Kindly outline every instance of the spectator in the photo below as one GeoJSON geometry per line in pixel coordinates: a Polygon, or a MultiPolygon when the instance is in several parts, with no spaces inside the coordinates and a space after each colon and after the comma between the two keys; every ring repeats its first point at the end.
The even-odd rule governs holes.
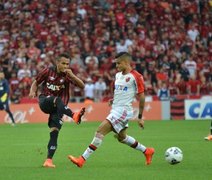
{"type": "Polygon", "coordinates": [[[94,89],[95,87],[95,101],[97,102],[101,101],[106,90],[107,89],[106,84],[103,79],[103,78],[100,77],[97,82],[96,81],[94,85],[95,85],[94,89]]]}
{"type": "Polygon", "coordinates": [[[23,80],[21,79],[24,78],[26,76],[31,77],[31,72],[29,68],[28,69],[28,65],[24,64],[23,67],[18,70],[17,76],[19,80],[23,80]]]}
{"type": "Polygon", "coordinates": [[[185,80],[181,74],[178,74],[176,78],[177,94],[180,95],[184,95],[188,93],[187,88],[187,83],[186,78],[185,80]]]}
{"type": "Polygon", "coordinates": [[[169,100],[170,98],[170,93],[168,88],[166,82],[162,82],[162,84],[161,88],[158,89],[157,94],[157,95],[161,101],[169,100]]]}
{"type": "Polygon", "coordinates": [[[40,57],[41,51],[41,50],[36,47],[35,44],[35,40],[31,40],[30,43],[30,45],[27,51],[27,55],[29,59],[38,59],[39,55],[40,57]]]}
{"type": "Polygon", "coordinates": [[[194,74],[193,77],[192,75],[187,83],[188,94],[191,95],[200,95],[200,81],[196,79],[196,77],[194,74]]]}
{"type": "Polygon", "coordinates": [[[14,72],[13,71],[9,82],[11,91],[14,92],[16,92],[14,91],[18,88],[20,81],[17,77],[17,74],[14,72]]]}
{"type": "Polygon", "coordinates": [[[128,44],[127,44],[125,39],[120,39],[120,42],[117,42],[116,45],[116,51],[117,53],[121,52],[125,52],[123,51],[128,52],[128,44]]]}
{"type": "Polygon", "coordinates": [[[192,59],[195,57],[191,56],[188,56],[188,58],[185,62],[185,69],[186,67],[189,72],[189,76],[191,76],[189,77],[196,76],[197,66],[196,62],[192,59]]]}
{"type": "Polygon", "coordinates": [[[188,70],[185,65],[185,63],[183,63],[182,62],[181,67],[179,71],[180,74],[182,79],[185,81],[188,81],[190,74],[188,70]]]}
{"type": "Polygon", "coordinates": [[[99,65],[99,62],[98,57],[95,56],[93,52],[91,52],[90,55],[89,55],[85,58],[85,62],[86,66],[88,64],[94,64],[99,65]]]}
{"type": "Polygon", "coordinates": [[[84,97],[86,98],[90,98],[88,99],[94,100],[94,95],[95,87],[93,82],[91,78],[89,78],[91,77],[87,78],[85,85],[84,92],[84,97]]]}
{"type": "Polygon", "coordinates": [[[211,84],[207,83],[205,76],[203,75],[200,79],[200,94],[203,95],[209,95],[210,93],[211,84]]]}
{"type": "Polygon", "coordinates": [[[198,35],[200,34],[198,30],[195,26],[196,25],[192,24],[191,27],[187,32],[188,35],[190,39],[194,42],[195,42],[198,35]]]}

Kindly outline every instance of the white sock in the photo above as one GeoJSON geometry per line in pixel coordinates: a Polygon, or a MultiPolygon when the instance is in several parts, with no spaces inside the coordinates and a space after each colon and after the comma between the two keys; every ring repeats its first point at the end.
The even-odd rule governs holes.
{"type": "Polygon", "coordinates": [[[96,133],[91,143],[88,147],[84,152],[82,155],[85,160],[87,160],[90,156],[97,148],[101,146],[104,135],[100,134],[101,133],[96,133]]]}
{"type": "Polygon", "coordinates": [[[146,148],[146,147],[137,141],[132,137],[127,135],[126,138],[121,142],[131,147],[136,149],[137,150],[144,152],[145,152],[146,148]]]}

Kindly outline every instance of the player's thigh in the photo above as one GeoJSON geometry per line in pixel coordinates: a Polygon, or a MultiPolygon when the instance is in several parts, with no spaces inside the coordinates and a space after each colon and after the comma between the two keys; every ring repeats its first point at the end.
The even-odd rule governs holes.
{"type": "Polygon", "coordinates": [[[97,132],[103,134],[101,135],[106,135],[107,134],[113,130],[113,128],[111,124],[108,120],[104,120],[100,125],[97,130],[97,132]]]}
{"type": "Polygon", "coordinates": [[[56,112],[57,109],[56,108],[54,105],[54,101],[55,97],[54,96],[50,96],[46,97],[42,95],[39,97],[39,105],[41,110],[45,113],[50,114],[54,112],[56,112]]]}
{"type": "Polygon", "coordinates": [[[0,110],[4,110],[8,112],[10,110],[9,107],[9,102],[8,101],[2,102],[0,100],[0,110]]]}

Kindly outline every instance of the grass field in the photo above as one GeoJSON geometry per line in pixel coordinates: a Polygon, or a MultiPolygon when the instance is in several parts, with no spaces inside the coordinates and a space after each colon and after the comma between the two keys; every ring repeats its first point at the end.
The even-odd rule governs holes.
{"type": "Polygon", "coordinates": [[[60,133],[58,149],[54,158],[54,163],[58,166],[54,169],[46,169],[41,167],[46,155],[46,145],[49,138],[47,124],[21,124],[14,127],[7,125],[0,125],[0,179],[3,180],[55,180],[78,179],[114,180],[118,179],[127,180],[193,180],[207,180],[211,178],[212,174],[212,142],[203,141],[203,137],[208,134],[210,121],[145,121],[145,130],[139,129],[136,122],[130,122],[130,126],[128,133],[147,146],[153,146],[156,152],[153,159],[153,163],[149,166],[144,166],[145,158],[141,153],[117,142],[112,133],[105,137],[103,144],[90,158],[82,169],[75,167],[67,158],[67,154],[79,155],[83,152],[92,139],[99,122],[82,123],[78,126],[74,124],[65,123],[60,133]],[[172,146],[178,146],[183,150],[184,158],[180,164],[174,165],[169,165],[164,159],[164,153],[167,148],[172,146]]]}

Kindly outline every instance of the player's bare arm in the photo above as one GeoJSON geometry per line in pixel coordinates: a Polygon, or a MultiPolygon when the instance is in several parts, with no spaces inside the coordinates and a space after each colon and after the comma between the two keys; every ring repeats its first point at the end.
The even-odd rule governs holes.
{"type": "Polygon", "coordinates": [[[32,98],[36,97],[37,89],[38,88],[36,80],[34,80],[31,86],[30,90],[29,97],[32,98]]]}
{"type": "Polygon", "coordinates": [[[145,97],[144,93],[141,93],[137,95],[137,97],[139,101],[139,110],[138,119],[138,123],[141,128],[144,128],[144,120],[142,118],[143,111],[145,103],[145,97]]]}
{"type": "Polygon", "coordinates": [[[71,69],[65,69],[64,72],[67,73],[72,80],[76,85],[82,89],[84,89],[84,85],[85,86],[83,81],[80,79],[75,75],[73,73],[71,69]]]}

